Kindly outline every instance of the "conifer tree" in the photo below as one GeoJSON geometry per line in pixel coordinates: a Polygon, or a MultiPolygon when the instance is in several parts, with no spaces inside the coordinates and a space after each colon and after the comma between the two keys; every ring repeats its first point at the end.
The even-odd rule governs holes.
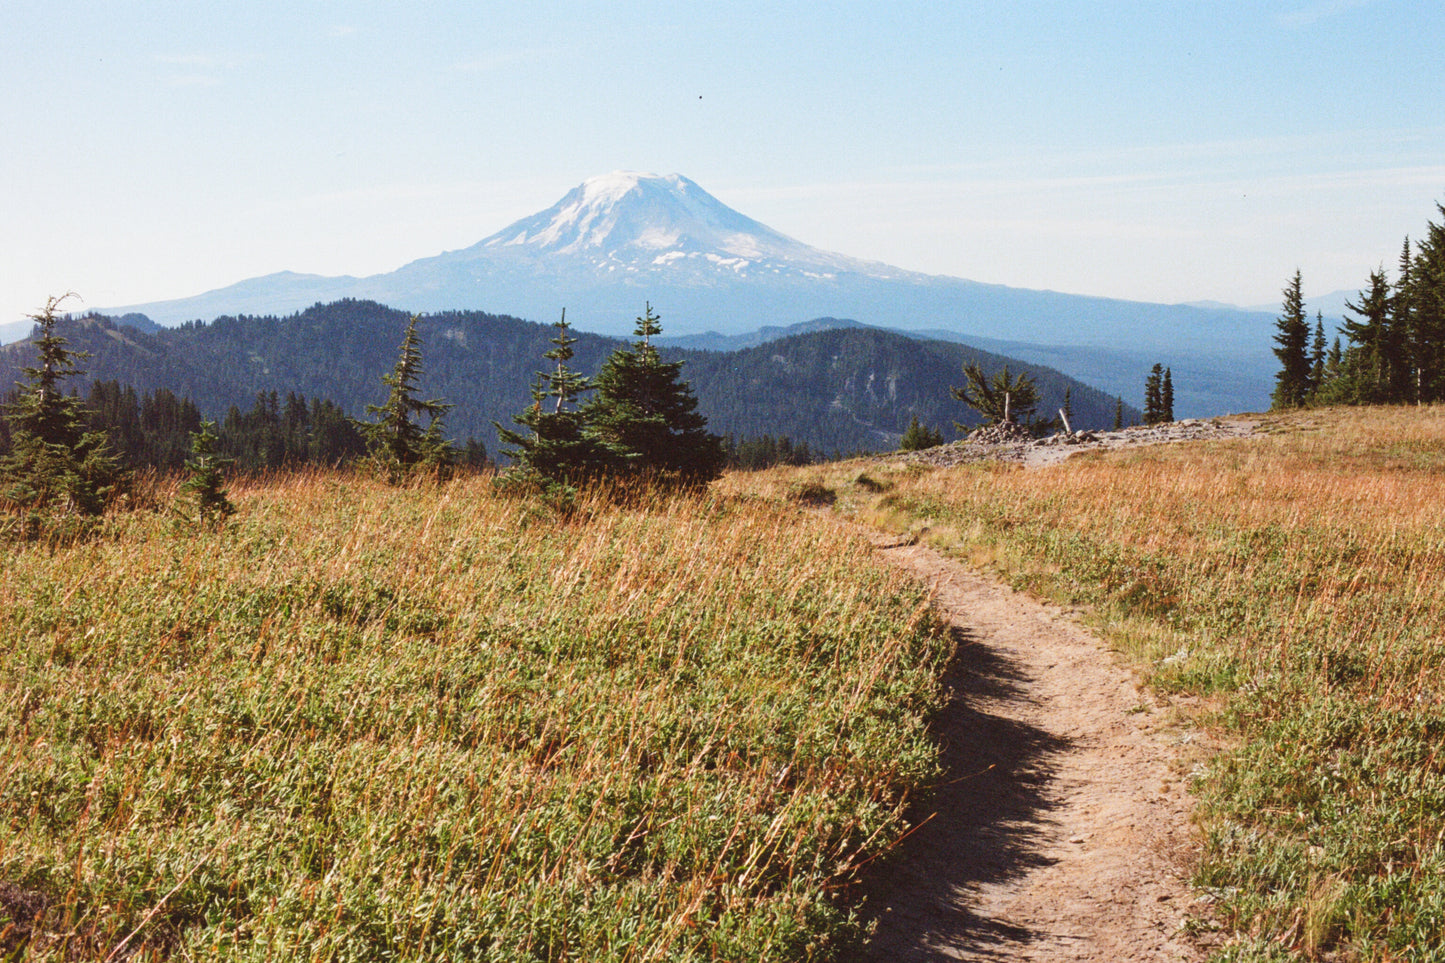
{"type": "Polygon", "coordinates": [[[1357,316],[1358,320],[1344,317],[1341,330],[1350,343],[1343,357],[1338,387],[1329,393],[1330,400],[1347,403],[1367,404],[1384,402],[1394,397],[1394,390],[1389,381],[1391,370],[1390,306],[1391,296],[1385,273],[1382,267],[1371,273],[1369,290],[1359,293],[1358,303],[1346,301],[1346,309],[1357,316]]]}
{"type": "Polygon", "coordinates": [[[1172,373],[1171,368],[1165,367],[1163,375],[1160,392],[1160,420],[1164,423],[1171,423],[1175,420],[1174,411],[1174,390],[1172,382],[1172,373]]]}
{"type": "Polygon", "coordinates": [[[453,464],[454,451],[442,435],[441,419],[453,405],[439,399],[421,400],[415,396],[422,369],[420,340],[417,330],[420,317],[412,314],[406,329],[395,368],[380,380],[390,389],[387,401],[381,405],[366,405],[366,411],[377,421],[357,423],[373,459],[394,484],[421,467],[443,473],[453,464]],[[420,417],[430,418],[425,430],[418,421],[420,417]]]}
{"type": "Polygon", "coordinates": [[[936,431],[921,424],[915,414],[902,437],[899,451],[916,451],[938,446],[943,443],[943,436],[941,431],[936,431]]]}
{"type": "Polygon", "coordinates": [[[1163,419],[1162,383],[1163,375],[1161,364],[1155,363],[1146,379],[1143,415],[1145,424],[1150,426],[1160,423],[1163,419]]]}
{"type": "Polygon", "coordinates": [[[1122,396],[1116,397],[1116,403],[1114,416],[1113,429],[1117,431],[1123,429],[1123,407],[1122,396]]]}
{"type": "Polygon", "coordinates": [[[575,485],[619,470],[628,453],[597,435],[592,429],[587,415],[575,405],[579,396],[593,388],[589,379],[568,367],[577,338],[571,336],[564,309],[550,343],[555,346],[543,355],[555,363],[551,371],[538,373],[532,389],[532,405],[512,419],[527,432],[514,431],[494,422],[504,448],[502,453],[512,459],[513,465],[507,476],[510,480],[535,483],[543,487],[575,485]]]}
{"type": "Polygon", "coordinates": [[[216,424],[212,421],[203,421],[198,431],[192,433],[192,456],[185,466],[191,475],[181,488],[194,496],[199,520],[202,525],[218,526],[236,511],[224,486],[224,472],[235,460],[219,455],[217,448],[216,424]]]}
{"type": "Polygon", "coordinates": [[[720,437],[706,431],[706,419],[696,412],[697,402],[688,383],[679,380],[683,361],[664,361],[650,339],[661,333],[660,319],[647,302],[644,315],[637,318],[635,344],[613,350],[592,382],[595,392],[581,410],[586,424],[605,442],[628,455],[616,465],[629,473],[639,473],[655,481],[688,485],[705,484],[720,475],[726,458],[720,437]]]}
{"type": "Polygon", "coordinates": [[[1310,364],[1310,371],[1308,392],[1309,398],[1314,398],[1323,387],[1325,358],[1327,343],[1323,326],[1322,312],[1317,311],[1317,317],[1312,339],[1309,358],[1310,364]]]}
{"type": "MultiPolygon", "coordinates": [[[[1031,378],[1023,373],[1013,378],[1006,365],[990,379],[976,362],[968,362],[964,368],[966,386],[950,388],[952,397],[972,407],[982,415],[986,424],[1016,423],[1031,429],[1035,427],[1034,416],[1039,400],[1037,386],[1031,378]]],[[[961,431],[966,430],[965,426],[955,423],[956,428],[961,431]]]]}
{"type": "Polygon", "coordinates": [[[1413,305],[1413,260],[1410,241],[1407,236],[1403,243],[1399,264],[1399,274],[1391,297],[1387,340],[1389,344],[1389,382],[1391,386],[1391,401],[1408,402],[1417,399],[1418,385],[1413,365],[1414,316],[1413,305]]]}
{"type": "MultiPolygon", "coordinates": [[[[1413,316],[1412,321],[1413,356],[1418,387],[1417,401],[1428,404],[1445,400],[1445,217],[1441,223],[1428,222],[1426,236],[1418,242],[1410,276],[1410,299],[1413,316]]],[[[1445,205],[1436,204],[1440,214],[1445,216],[1445,205]]]]}
{"type": "Polygon", "coordinates": [[[1273,350],[1282,365],[1276,376],[1276,386],[1272,395],[1272,408],[1277,409],[1301,407],[1306,399],[1309,387],[1310,362],[1308,357],[1309,327],[1306,320],[1301,289],[1301,276],[1299,270],[1283,291],[1284,297],[1282,312],[1277,320],[1274,340],[1277,346],[1273,350]]]}
{"type": "Polygon", "coordinates": [[[5,408],[11,436],[11,450],[0,463],[0,480],[5,498],[31,511],[58,510],[65,514],[98,515],[104,511],[109,497],[126,483],[128,476],[109,449],[106,433],[89,429],[79,396],[65,394],[60,385],[64,379],[83,374],[76,361],[86,356],[67,347],[68,341],[56,333],[57,309],[69,296],[48,298],[44,309],[29,316],[38,324],[37,363],[22,369],[27,381],[20,383],[18,398],[5,408]]]}

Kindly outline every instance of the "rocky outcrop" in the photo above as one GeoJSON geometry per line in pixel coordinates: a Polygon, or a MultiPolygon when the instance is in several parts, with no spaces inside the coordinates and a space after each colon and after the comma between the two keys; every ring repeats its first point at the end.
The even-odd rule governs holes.
{"type": "Polygon", "coordinates": [[[1036,439],[1025,429],[1015,424],[998,424],[975,429],[963,440],[920,451],[896,455],[900,461],[939,466],[948,466],[986,460],[1022,463],[1034,467],[1056,463],[1078,452],[1088,450],[1130,448],[1175,442],[1246,437],[1254,433],[1257,422],[1246,419],[1192,419],[1151,426],[1141,426],[1115,431],[1092,431],[1064,432],[1036,439]]]}

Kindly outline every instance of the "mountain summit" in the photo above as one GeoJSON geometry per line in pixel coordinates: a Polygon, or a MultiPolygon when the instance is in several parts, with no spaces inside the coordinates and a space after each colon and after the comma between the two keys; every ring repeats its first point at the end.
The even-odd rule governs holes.
{"type": "Polygon", "coordinates": [[[684,176],[618,171],[588,179],[550,208],[516,222],[468,248],[418,262],[403,269],[446,268],[450,265],[484,263],[495,269],[524,269],[556,274],[562,269],[603,282],[711,284],[718,277],[737,279],[832,279],[844,272],[879,278],[899,278],[908,274],[879,263],[864,261],[810,247],[730,208],[684,176]]]}
{"type": "Polygon", "coordinates": [[[1127,397],[1136,393],[1152,363],[1170,364],[1180,391],[1180,410],[1197,415],[1265,407],[1274,361],[1268,349],[1272,315],[1223,309],[1145,303],[1030,290],[913,272],[810,247],[728,207],[686,177],[619,171],[586,180],[545,211],[521,219],[469,247],[410,262],[393,272],[360,278],[277,273],[186,299],[112,309],[107,313],[140,312],[163,324],[228,315],[288,315],[320,302],[364,298],[414,313],[474,309],[548,322],[564,309],[579,329],[626,336],[647,301],[656,306],[670,336],[718,332],[728,336],[830,316],[898,330],[924,331],[978,345],[990,338],[1012,355],[1048,365],[1127,397]]]}
{"type": "Polygon", "coordinates": [[[680,257],[699,256],[744,262],[766,257],[782,259],[812,259],[814,250],[724,205],[686,177],[619,171],[586,180],[551,208],[519,221],[470,249],[496,251],[516,249],[539,255],[591,255],[599,258],[598,264],[633,266],[639,259],[662,265],[680,257]]]}
{"type": "Polygon", "coordinates": [[[325,277],[286,272],[255,278],[194,297],[115,310],[137,311],[165,324],[229,314],[285,314],[324,300],[367,298],[411,310],[486,309],[546,321],[567,305],[582,325],[610,333],[626,333],[644,299],[663,306],[669,332],[699,332],[712,327],[737,332],[756,323],[789,323],[835,312],[825,306],[847,300],[831,295],[799,298],[800,293],[857,279],[927,284],[934,278],[812,247],[731,209],[685,176],[618,171],[587,179],[550,208],[520,220],[466,248],[412,261],[392,273],[363,277],[325,277]]]}

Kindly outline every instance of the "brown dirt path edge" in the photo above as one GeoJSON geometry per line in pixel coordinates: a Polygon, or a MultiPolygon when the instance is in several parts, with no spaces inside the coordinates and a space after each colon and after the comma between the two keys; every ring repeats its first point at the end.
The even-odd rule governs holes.
{"type": "Polygon", "coordinates": [[[931,585],[938,609],[959,634],[959,650],[947,677],[950,701],[937,723],[946,774],[914,822],[926,819],[864,883],[865,910],[878,925],[861,961],[1197,961],[1206,955],[1183,926],[1193,907],[1185,876],[1195,844],[1183,769],[1195,751],[1177,713],[1142,689],[1103,643],[1059,608],[1040,603],[923,546],[878,544],[883,556],[931,585]]]}

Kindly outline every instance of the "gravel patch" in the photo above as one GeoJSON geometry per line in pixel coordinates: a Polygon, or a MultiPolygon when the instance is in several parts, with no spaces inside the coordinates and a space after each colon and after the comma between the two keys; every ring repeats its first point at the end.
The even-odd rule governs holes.
{"type": "Polygon", "coordinates": [[[916,452],[900,453],[889,458],[898,462],[944,467],[980,461],[1015,462],[1032,468],[1056,464],[1082,451],[1123,449],[1181,442],[1249,437],[1255,433],[1259,421],[1244,418],[1189,419],[1153,426],[1139,426],[1116,431],[1081,431],[1034,438],[1018,425],[995,425],[977,429],[963,440],[916,452]]]}

